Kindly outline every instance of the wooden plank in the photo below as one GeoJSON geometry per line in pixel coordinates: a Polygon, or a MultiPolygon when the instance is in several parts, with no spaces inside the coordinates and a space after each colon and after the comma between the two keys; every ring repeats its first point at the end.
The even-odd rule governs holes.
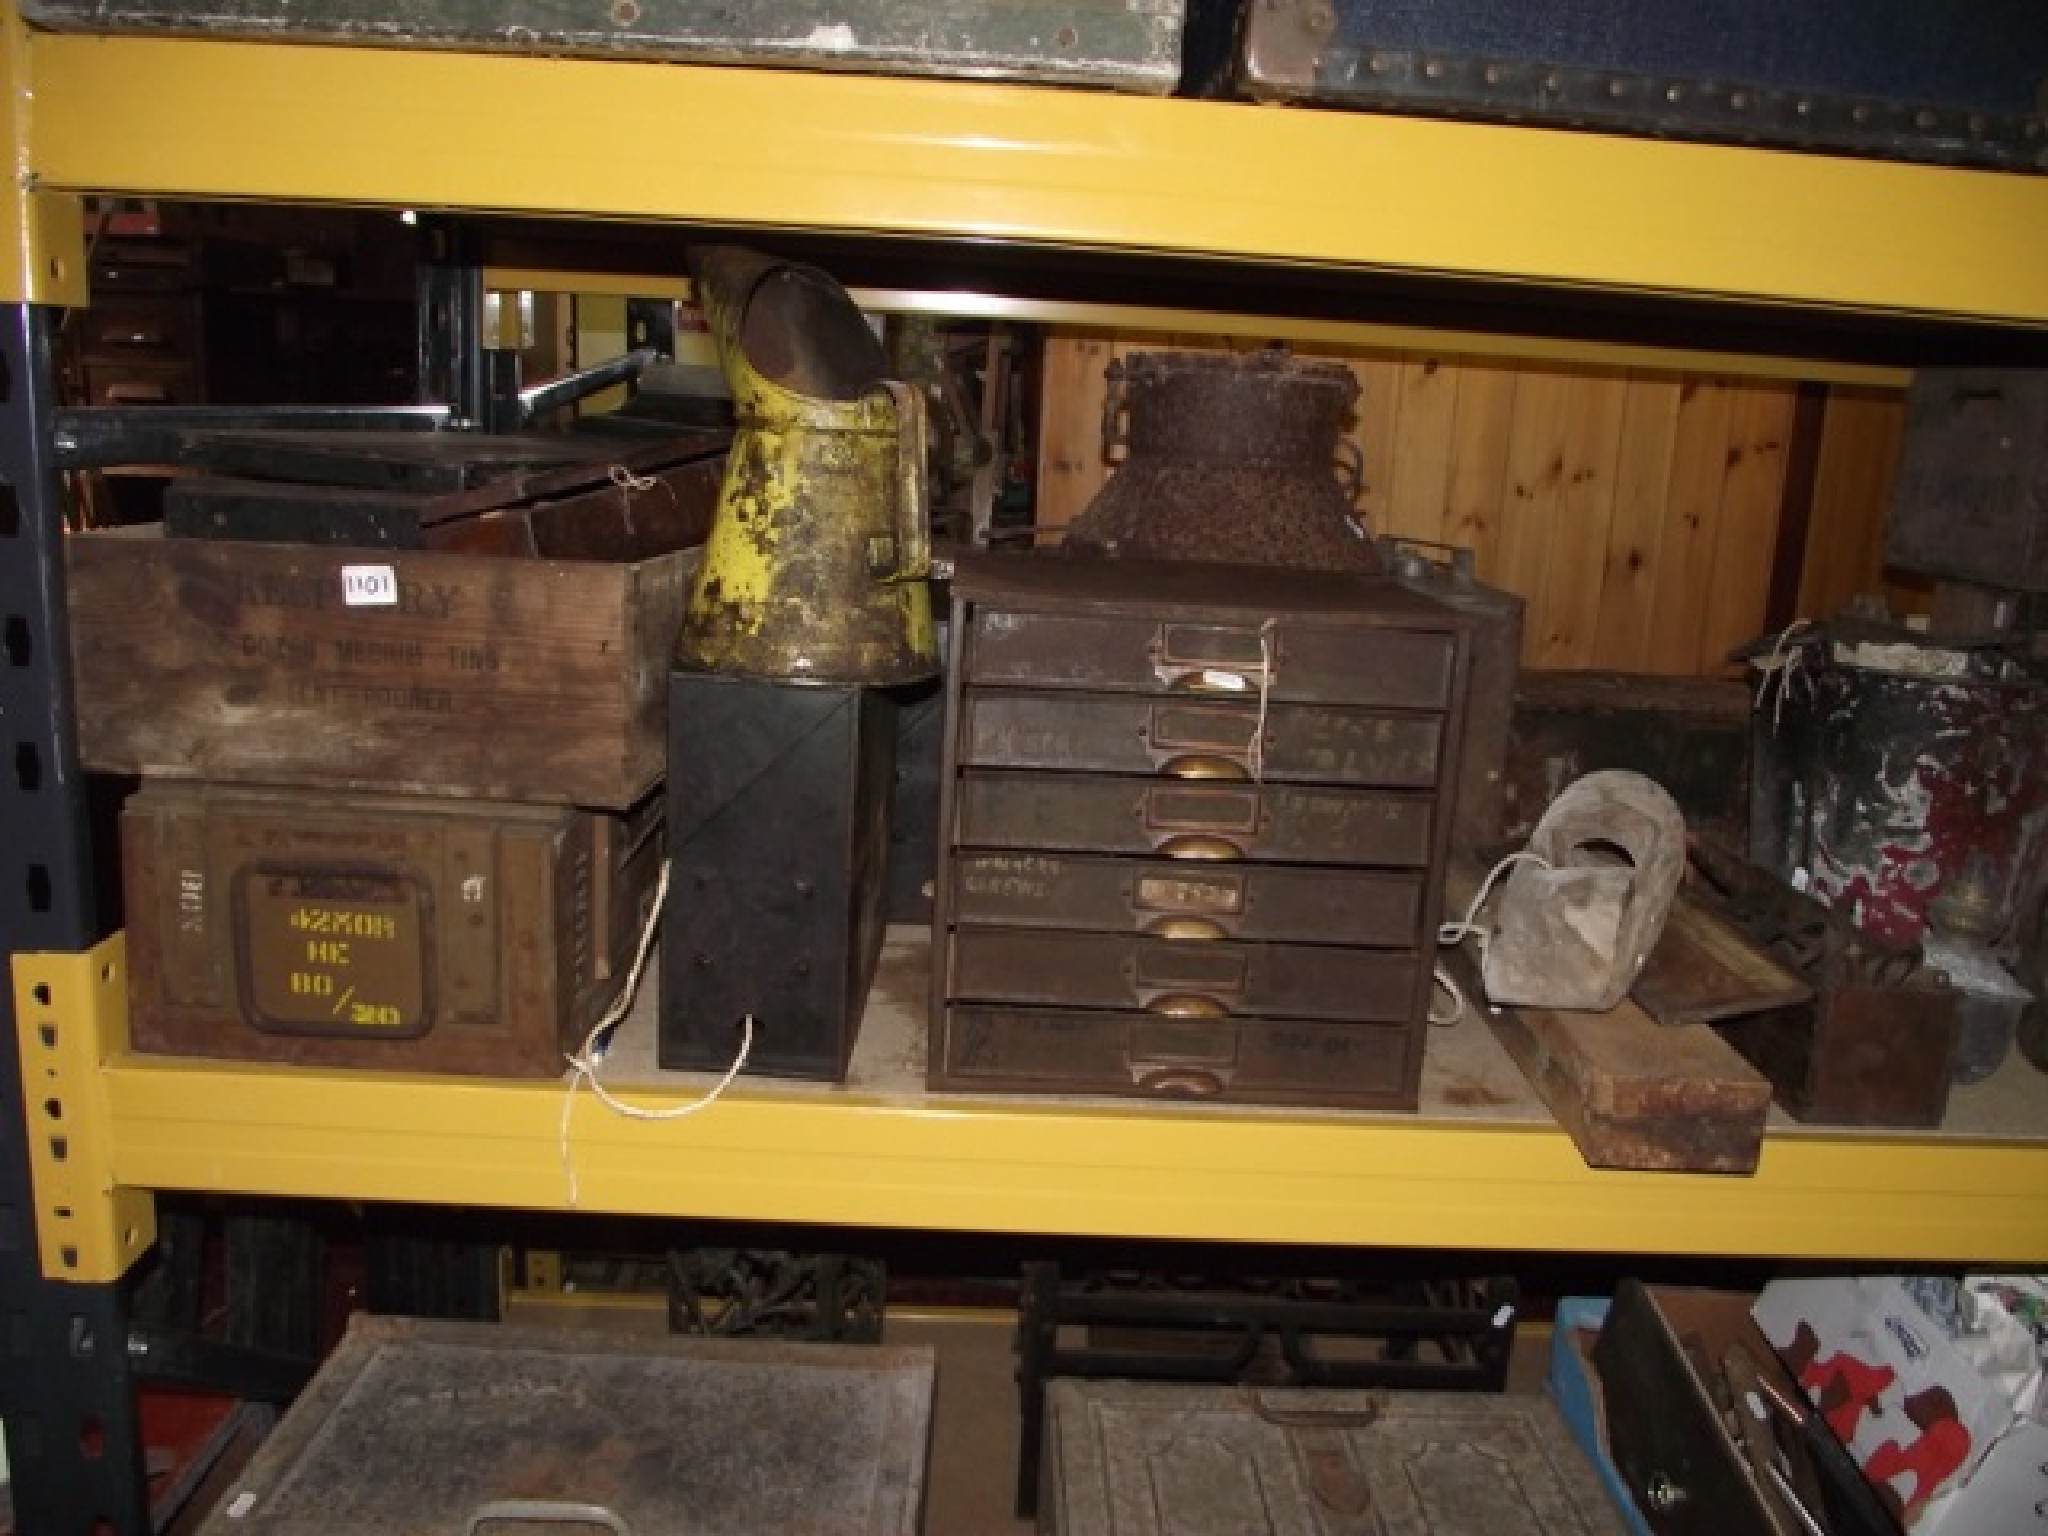
{"type": "Polygon", "coordinates": [[[1554,668],[1584,668],[1593,664],[1615,500],[1627,385],[1625,376],[1588,371],[1572,374],[1572,401],[1566,421],[1557,513],[1551,537],[1543,599],[1539,605],[1541,631],[1525,635],[1525,655],[1534,649],[1534,664],[1554,668]]]}
{"type": "Polygon", "coordinates": [[[1506,1007],[1487,1012],[1492,1029],[1592,1167],[1663,1171],[1746,1173],[1756,1170],[1772,1086],[1706,1025],[1659,1026],[1634,1002],[1626,1000],[1605,1015],[1506,1007]]]}
{"type": "Polygon", "coordinates": [[[1506,473],[1509,432],[1521,371],[1520,367],[1473,364],[1464,367],[1459,384],[1451,465],[1447,483],[1445,525],[1447,543],[1475,550],[1478,571],[1484,580],[1494,561],[1490,551],[1500,538],[1500,505],[1506,473]]]}
{"type": "Polygon", "coordinates": [[[1383,523],[1372,531],[1439,544],[1447,541],[1449,488],[1456,447],[1457,407],[1461,368],[1456,359],[1417,357],[1407,360],[1400,369],[1398,435],[1383,523]]]}
{"type": "Polygon", "coordinates": [[[1560,519],[1568,435],[1577,395],[1577,380],[1570,375],[1546,368],[1526,370],[1518,385],[1508,435],[1507,461],[1500,506],[1500,536],[1490,549],[1481,548],[1479,566],[1480,579],[1525,597],[1529,605],[1524,627],[1523,662],[1532,663],[1542,636],[1549,634],[1553,624],[1545,600],[1551,545],[1560,519]]]}
{"type": "Polygon", "coordinates": [[[1681,386],[1675,377],[1637,375],[1629,379],[1615,473],[1615,493],[1591,666],[1616,671],[1644,671],[1667,513],[1681,386]]]}
{"type": "Polygon", "coordinates": [[[1107,389],[1104,373],[1112,358],[1112,338],[1102,333],[1057,332],[1046,339],[1042,367],[1039,456],[1036,491],[1036,524],[1041,542],[1056,542],[1057,534],[1087,507],[1108,479],[1110,468],[1101,451],[1101,417],[1107,389]]]}
{"type": "Polygon", "coordinates": [[[1813,997],[1810,985],[1681,889],[1653,953],[1632,986],[1630,996],[1655,1021],[1664,1026],[1710,1022],[1793,1006],[1813,997]]]}
{"type": "Polygon", "coordinates": [[[1673,447],[1670,484],[1655,580],[1655,596],[1641,668],[1646,672],[1685,675],[1695,672],[1706,605],[1706,574],[1715,547],[1726,461],[1734,387],[1724,379],[1689,379],[1682,388],[1673,447]]]}
{"type": "Polygon", "coordinates": [[[1883,578],[1883,535],[1904,432],[1905,400],[1903,392],[1839,386],[1831,391],[1822,432],[1820,457],[1797,605],[1798,616],[1819,620],[1839,612],[1857,594],[1879,589],[1883,578]]]}
{"type": "Polygon", "coordinates": [[[1721,497],[1698,649],[1690,670],[1703,675],[1726,671],[1728,653],[1762,633],[1791,431],[1797,400],[1796,386],[1774,381],[1747,381],[1733,393],[1721,497]]]}

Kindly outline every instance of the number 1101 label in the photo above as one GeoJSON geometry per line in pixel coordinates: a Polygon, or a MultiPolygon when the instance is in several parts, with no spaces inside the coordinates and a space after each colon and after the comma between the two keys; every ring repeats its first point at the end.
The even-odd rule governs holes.
{"type": "Polygon", "coordinates": [[[350,607],[375,607],[396,606],[400,597],[393,566],[380,564],[352,564],[341,567],[341,582],[344,605],[350,607]]]}

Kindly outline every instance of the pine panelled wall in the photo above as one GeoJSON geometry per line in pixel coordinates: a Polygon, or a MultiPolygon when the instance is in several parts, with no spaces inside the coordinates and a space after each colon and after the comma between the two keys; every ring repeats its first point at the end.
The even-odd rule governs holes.
{"type": "MultiPolygon", "coordinates": [[[[1791,525],[1796,616],[1823,618],[1882,582],[1882,532],[1904,417],[1900,393],[1835,385],[1824,404],[1810,501],[1786,510],[1800,387],[1787,380],[1704,376],[1501,359],[1299,347],[1296,355],[1346,360],[1363,386],[1353,433],[1366,458],[1360,510],[1371,531],[1472,548],[1481,579],[1526,599],[1525,666],[1696,675],[1724,672],[1729,651],[1765,631],[1782,517],[1805,519],[1803,542],[1791,525]]],[[[1040,536],[1049,539],[1087,505],[1111,472],[1099,439],[1107,364],[1132,350],[1248,348],[1256,343],[1062,330],[1047,337],[1038,487],[1040,536]]]]}

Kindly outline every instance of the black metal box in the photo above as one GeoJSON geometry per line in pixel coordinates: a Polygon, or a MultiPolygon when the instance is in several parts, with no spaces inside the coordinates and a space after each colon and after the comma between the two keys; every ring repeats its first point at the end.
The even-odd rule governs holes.
{"type": "Polygon", "coordinates": [[[850,685],[786,683],[680,670],[671,673],[668,795],[672,868],[663,921],[658,1060],[666,1068],[724,1069],[734,1057],[743,1014],[757,1020],[749,1071],[837,1081],[843,1077],[880,949],[895,755],[896,704],[884,691],[850,685]]]}
{"type": "Polygon", "coordinates": [[[2048,593],[2048,369],[1921,369],[1909,392],[1905,437],[1887,532],[1886,557],[1891,563],[1928,574],[2009,589],[2048,593]]]}

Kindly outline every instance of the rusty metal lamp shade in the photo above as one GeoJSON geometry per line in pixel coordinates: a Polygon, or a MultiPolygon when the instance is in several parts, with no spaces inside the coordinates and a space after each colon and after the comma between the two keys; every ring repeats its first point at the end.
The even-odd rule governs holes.
{"type": "Polygon", "coordinates": [[[1250,354],[1134,353],[1109,365],[1104,421],[1105,451],[1126,447],[1128,457],[1096,498],[1068,528],[1063,548],[1076,555],[1188,560],[1375,573],[1383,563],[1353,511],[1363,464],[1342,430],[1360,391],[1356,378],[1344,364],[1301,361],[1276,348],[1250,354]]]}
{"type": "Polygon", "coordinates": [[[934,676],[939,664],[930,603],[924,401],[918,391],[888,378],[885,351],[843,288],[825,273],[736,247],[698,247],[690,252],[690,267],[735,405],[737,428],[714,521],[674,653],[678,665],[769,679],[886,685],[934,676]]]}

